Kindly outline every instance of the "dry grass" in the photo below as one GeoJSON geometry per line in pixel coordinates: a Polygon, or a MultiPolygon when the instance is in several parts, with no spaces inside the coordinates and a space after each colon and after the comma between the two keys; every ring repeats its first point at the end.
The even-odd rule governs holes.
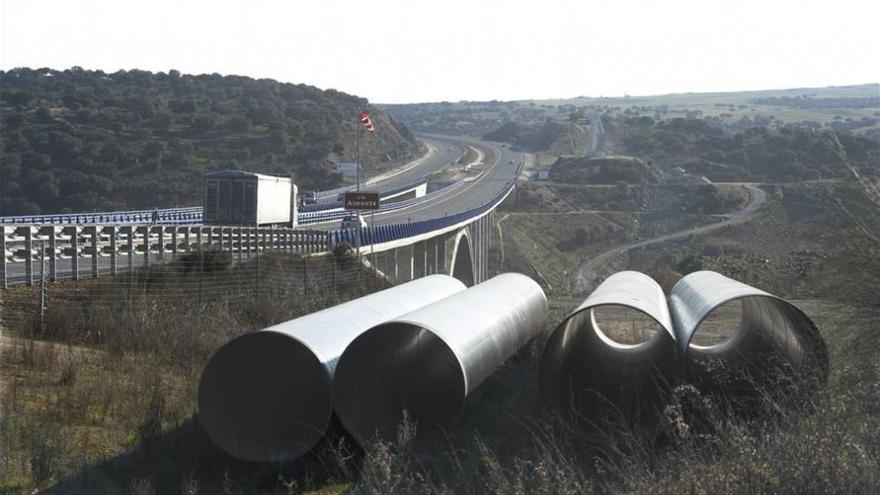
{"type": "MultiPolygon", "coordinates": [[[[0,492],[23,493],[46,487],[57,493],[385,493],[880,493],[880,332],[880,314],[873,296],[878,274],[867,261],[876,245],[841,240],[850,227],[836,219],[804,220],[785,219],[776,205],[767,216],[716,236],[722,255],[699,254],[702,262],[770,260],[756,279],[729,274],[785,295],[805,294],[812,299],[793,301],[815,321],[828,344],[831,374],[826,391],[805,408],[790,410],[786,391],[766,389],[748,415],[736,410],[726,398],[682,383],[665,406],[659,435],[610,425],[599,435],[571,431],[545,413],[535,377],[543,339],[526,346],[474,391],[465,409],[439,432],[406,422],[395,441],[357,449],[336,424],[324,442],[303,459],[279,465],[258,465],[236,461],[210,445],[193,414],[195,382],[207,355],[234,335],[336,303],[380,287],[342,265],[310,264],[306,283],[300,262],[264,259],[258,279],[253,263],[205,270],[209,278],[185,265],[139,276],[131,284],[126,277],[50,286],[49,311],[41,323],[37,312],[38,293],[23,288],[4,292],[4,338],[0,340],[0,492]],[[778,264],[768,247],[779,249],[779,238],[806,245],[825,258],[813,268],[778,264]],[[837,283],[842,276],[856,273],[847,260],[862,264],[856,282],[837,283]],[[805,272],[800,286],[787,282],[795,267],[805,272]]],[[[559,265],[552,264],[559,234],[547,244],[526,232],[541,228],[551,234],[551,216],[532,215],[505,220],[506,270],[530,258],[556,284],[570,259],[583,259],[630,232],[611,228],[612,235],[563,254],[559,265]]],[[[552,298],[545,336],[579,300],[552,298]]],[[[701,330],[720,338],[733,320],[737,309],[732,306],[701,330]]],[[[643,325],[628,320],[613,330],[637,340],[643,325]]],[[[586,229],[620,219],[575,214],[586,229]]],[[[682,249],[698,249],[703,241],[691,239],[682,249]]],[[[656,277],[667,290],[674,277],[656,277]]]]}
{"type": "MultiPolygon", "coordinates": [[[[318,259],[266,255],[260,259],[258,290],[256,259],[237,265],[188,259],[169,265],[140,271],[131,280],[127,274],[112,278],[49,286],[49,301],[45,315],[40,318],[38,290],[24,287],[3,291],[3,330],[0,347],[0,493],[23,493],[55,485],[79,473],[93,473],[96,467],[122,458],[136,467],[125,469],[122,481],[127,490],[138,493],[164,492],[181,485],[188,494],[204,483],[193,466],[193,456],[204,458],[207,464],[228,461],[205,440],[193,420],[195,390],[202,368],[212,351],[235,335],[283,321],[384,287],[350,260],[318,259]],[[200,278],[194,265],[205,269],[200,278]]],[[[94,493],[103,493],[120,485],[99,471],[94,493]]]]}

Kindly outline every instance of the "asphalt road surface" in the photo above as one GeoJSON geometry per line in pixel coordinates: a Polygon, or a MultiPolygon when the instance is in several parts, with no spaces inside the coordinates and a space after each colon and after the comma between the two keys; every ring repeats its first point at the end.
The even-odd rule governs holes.
{"type": "MultiPolygon", "coordinates": [[[[424,156],[410,162],[394,170],[386,171],[372,177],[362,177],[361,189],[368,191],[384,192],[414,183],[426,176],[441,169],[458,160],[466,151],[465,146],[458,141],[444,140],[427,137],[418,138],[427,146],[428,152],[424,156]]],[[[319,202],[336,202],[336,195],[331,195],[321,198],[319,202]]],[[[338,188],[333,191],[355,190],[356,186],[352,185],[342,188],[338,188]]]]}
{"type": "MultiPolygon", "coordinates": [[[[430,139],[436,142],[444,142],[451,146],[459,146],[462,150],[466,146],[472,146],[484,152],[484,162],[482,174],[458,187],[450,188],[447,193],[440,193],[430,200],[397,210],[374,214],[374,221],[376,225],[416,222],[451,215],[472,209],[482,205],[496,197],[517,174],[522,163],[526,162],[530,163],[533,158],[531,154],[513,150],[504,144],[457,137],[431,135],[422,139],[430,139]]],[[[339,229],[340,221],[335,221],[312,225],[311,227],[324,230],[339,229]]],[[[366,212],[365,219],[370,222],[370,215],[366,212]]]]}

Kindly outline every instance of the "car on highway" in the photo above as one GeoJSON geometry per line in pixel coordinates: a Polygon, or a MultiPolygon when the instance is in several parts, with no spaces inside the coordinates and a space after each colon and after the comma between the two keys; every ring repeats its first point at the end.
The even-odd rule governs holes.
{"type": "Polygon", "coordinates": [[[359,225],[362,229],[367,227],[367,223],[361,214],[350,214],[342,218],[341,227],[343,229],[356,229],[359,225]]]}

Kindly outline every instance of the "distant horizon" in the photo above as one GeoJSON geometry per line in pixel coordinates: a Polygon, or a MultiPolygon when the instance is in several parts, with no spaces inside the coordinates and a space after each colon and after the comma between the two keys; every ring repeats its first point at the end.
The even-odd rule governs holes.
{"type": "Polygon", "coordinates": [[[25,69],[32,70],[47,69],[61,72],[71,70],[77,67],[85,71],[106,73],[111,74],[122,71],[131,71],[135,70],[149,72],[153,74],[167,74],[174,69],[182,75],[191,76],[207,76],[218,74],[223,77],[244,77],[256,80],[272,80],[279,83],[296,85],[301,84],[315,87],[323,91],[330,90],[339,91],[353,96],[367,99],[370,104],[382,106],[387,105],[399,105],[473,102],[477,103],[495,101],[504,102],[551,101],[557,100],[646,98],[683,95],[702,95],[807,90],[817,90],[835,88],[847,88],[876,85],[878,89],[877,96],[880,96],[880,81],[846,84],[833,84],[821,86],[798,86],[752,89],[719,90],[697,91],[677,91],[666,93],[634,94],[600,95],[555,96],[535,98],[524,98],[508,100],[496,99],[467,99],[400,102],[386,102],[376,101],[365,95],[349,92],[337,87],[322,87],[307,81],[284,81],[269,77],[264,77],[235,73],[226,74],[215,72],[190,73],[174,68],[156,71],[134,67],[113,69],[91,68],[78,65],[74,65],[64,68],[58,68],[46,66],[36,67],[20,66],[0,69],[7,72],[17,69],[25,69]]]}
{"type": "Polygon", "coordinates": [[[403,0],[288,2],[226,0],[198,1],[156,0],[146,3],[93,0],[78,3],[64,0],[0,0],[0,68],[81,66],[113,71],[128,66],[159,73],[172,67],[189,74],[241,74],[335,89],[385,104],[450,101],[513,101],[615,95],[657,95],[687,92],[751,91],[772,88],[843,86],[855,81],[880,81],[880,64],[869,62],[880,53],[880,39],[875,35],[880,6],[859,0],[839,0],[832,6],[818,0],[742,0],[735,2],[620,0],[548,0],[538,3],[510,0],[415,2],[403,0]]]}

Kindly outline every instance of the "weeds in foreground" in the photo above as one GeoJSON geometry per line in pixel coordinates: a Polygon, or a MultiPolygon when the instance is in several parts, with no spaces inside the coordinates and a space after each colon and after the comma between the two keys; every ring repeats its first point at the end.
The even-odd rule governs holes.
{"type": "MultiPolygon", "coordinates": [[[[534,374],[540,353],[530,345],[481,386],[500,392],[488,395],[461,420],[434,437],[407,418],[393,442],[378,442],[361,450],[337,429],[306,458],[280,465],[257,465],[234,460],[212,446],[193,415],[194,392],[203,359],[228,336],[232,324],[238,332],[309,305],[330,304],[333,297],[319,293],[305,302],[298,284],[299,301],[285,309],[281,296],[268,316],[248,312],[249,302],[234,302],[235,291],[227,290],[230,299],[208,301],[201,318],[192,319],[193,309],[182,303],[160,311],[147,309],[131,328],[104,326],[97,341],[83,337],[99,333],[71,333],[69,340],[47,341],[18,337],[3,342],[0,419],[0,491],[15,493],[50,487],[50,493],[109,493],[302,493],[311,491],[369,493],[731,493],[868,493],[880,491],[880,415],[876,414],[880,398],[880,370],[875,353],[880,339],[875,331],[880,315],[820,324],[827,334],[833,371],[825,394],[805,413],[733,415],[723,399],[688,385],[678,386],[663,411],[661,433],[647,441],[637,432],[609,428],[604,437],[574,435],[542,412],[539,396],[507,392],[531,388],[526,380],[534,374]],[[185,317],[196,323],[191,328],[157,338],[148,334],[185,317]],[[113,330],[130,332],[128,338],[116,340],[113,330]],[[509,403],[493,404],[500,396],[511,396],[509,403]]],[[[766,405],[772,408],[773,394],[766,394],[766,405]]]]}

